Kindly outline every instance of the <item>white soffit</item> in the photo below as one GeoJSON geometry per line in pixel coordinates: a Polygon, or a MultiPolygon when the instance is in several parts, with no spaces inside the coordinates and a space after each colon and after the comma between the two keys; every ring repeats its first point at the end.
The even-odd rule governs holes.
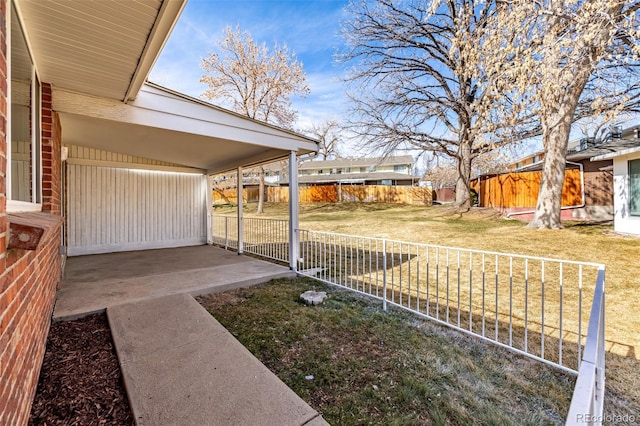
{"type": "Polygon", "coordinates": [[[17,0],[17,8],[25,28],[29,45],[33,53],[41,81],[70,91],[124,101],[135,98],[168,37],[187,0],[121,0],[97,1],[17,0]]]}
{"type": "Polygon", "coordinates": [[[301,135],[258,122],[186,97],[182,97],[155,87],[144,85],[136,100],[127,104],[112,100],[87,96],[54,89],[53,106],[60,116],[63,133],[63,143],[85,146],[170,162],[206,170],[212,173],[223,172],[241,166],[246,166],[274,160],[287,155],[291,150],[301,154],[318,150],[316,141],[301,135]]]}
{"type": "Polygon", "coordinates": [[[598,161],[612,159],[614,158],[637,153],[640,153],[640,144],[639,146],[621,150],[620,151],[612,152],[595,156],[590,159],[592,161],[598,161]]]}

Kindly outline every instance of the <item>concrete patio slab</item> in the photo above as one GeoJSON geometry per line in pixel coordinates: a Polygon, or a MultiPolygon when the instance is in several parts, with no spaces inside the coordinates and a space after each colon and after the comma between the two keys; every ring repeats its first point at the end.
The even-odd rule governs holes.
{"type": "Polygon", "coordinates": [[[282,382],[232,336],[229,332],[189,295],[179,294],[106,308],[133,414],[138,425],[328,425],[321,416],[282,382]]]}
{"type": "Polygon", "coordinates": [[[180,248],[117,253],[75,257],[69,258],[65,267],[65,275],[59,286],[53,317],[54,321],[72,319],[103,311],[107,308],[121,304],[174,294],[187,293],[191,295],[197,295],[268,282],[273,279],[296,276],[288,268],[237,254],[213,246],[197,246],[180,248]]]}

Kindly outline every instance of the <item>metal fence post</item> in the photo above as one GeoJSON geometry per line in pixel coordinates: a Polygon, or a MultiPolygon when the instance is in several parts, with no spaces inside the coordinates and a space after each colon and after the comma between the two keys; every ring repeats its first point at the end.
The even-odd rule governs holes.
{"type": "Polygon", "coordinates": [[[228,250],[228,226],[229,218],[227,217],[224,218],[225,232],[225,250],[228,250]]]}
{"type": "Polygon", "coordinates": [[[299,236],[298,232],[299,224],[299,203],[298,180],[298,169],[296,153],[295,151],[291,151],[289,155],[289,265],[291,270],[297,271],[299,258],[299,236]]]}
{"type": "Polygon", "coordinates": [[[382,240],[383,258],[383,310],[386,311],[387,309],[387,261],[386,240],[384,239],[382,240]]]}
{"type": "Polygon", "coordinates": [[[242,167],[238,167],[237,172],[237,216],[238,223],[237,224],[237,251],[238,255],[243,254],[243,178],[242,167]]]}

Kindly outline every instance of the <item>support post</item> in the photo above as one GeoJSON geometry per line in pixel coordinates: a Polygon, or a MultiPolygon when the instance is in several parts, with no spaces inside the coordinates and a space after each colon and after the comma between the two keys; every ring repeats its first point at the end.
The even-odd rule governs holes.
{"type": "Polygon", "coordinates": [[[298,232],[299,224],[299,202],[298,179],[298,172],[296,152],[292,150],[289,155],[289,257],[290,269],[297,272],[297,265],[299,253],[299,236],[298,232]]]}
{"type": "Polygon", "coordinates": [[[212,201],[213,179],[213,175],[205,175],[205,182],[206,192],[205,196],[206,208],[206,236],[208,245],[213,245],[212,214],[212,201]]]}
{"type": "Polygon", "coordinates": [[[238,255],[243,254],[243,184],[242,167],[238,167],[237,172],[237,224],[238,252],[237,250],[238,255]]]}

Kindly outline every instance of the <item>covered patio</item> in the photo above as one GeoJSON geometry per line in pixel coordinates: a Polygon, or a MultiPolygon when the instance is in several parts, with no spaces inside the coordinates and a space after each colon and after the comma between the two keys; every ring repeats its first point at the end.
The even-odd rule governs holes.
{"type": "Polygon", "coordinates": [[[54,321],[69,320],[103,311],[113,306],[177,294],[188,294],[193,296],[263,283],[273,279],[296,276],[289,268],[253,258],[238,255],[220,248],[209,246],[193,246],[177,248],[136,251],[73,257],[67,261],[64,277],[59,286],[53,317],[54,321]]]}
{"type": "MultiPolygon", "coordinates": [[[[258,418],[264,413],[283,414],[271,424],[305,424],[319,416],[293,395],[279,401],[266,391],[282,384],[236,342],[211,318],[189,295],[253,284],[293,274],[296,267],[297,185],[292,185],[288,240],[291,251],[289,269],[211,248],[211,175],[236,172],[241,186],[243,169],[288,158],[290,176],[297,178],[297,156],[317,150],[317,141],[300,134],[261,122],[149,82],[147,78],[187,0],[64,2],[49,0],[0,0],[7,25],[1,30],[6,62],[3,95],[7,133],[0,138],[0,161],[2,168],[0,201],[0,253],[3,303],[0,336],[9,350],[2,351],[0,364],[13,366],[2,373],[4,388],[0,395],[8,409],[0,411],[0,424],[26,424],[43,358],[52,311],[55,319],[71,318],[105,310],[113,321],[119,317],[123,325],[118,353],[121,365],[131,362],[135,369],[126,370],[131,401],[139,394],[144,405],[132,407],[138,424],[180,424],[185,418],[181,409],[192,400],[191,412],[210,418],[211,411],[224,415],[217,424],[255,423],[242,420],[244,414],[258,418]],[[131,360],[127,337],[139,330],[132,344],[146,339],[163,343],[153,354],[137,354],[131,360]],[[139,391],[144,388],[150,392],[167,389],[175,417],[163,412],[170,401],[139,391]],[[253,396],[260,404],[236,406],[240,395],[253,396]],[[193,384],[212,364],[219,375],[193,384]],[[287,418],[291,402],[300,408],[299,415],[287,418]],[[9,231],[21,228],[21,238],[9,240],[9,231]],[[196,350],[183,354],[185,336],[196,350]],[[175,365],[160,365],[173,350],[175,365]],[[267,377],[259,387],[250,383],[254,377],[267,377]],[[161,390],[155,385],[162,379],[169,380],[161,390]],[[154,303],[167,300],[160,310],[154,303]],[[175,392],[177,382],[186,386],[175,392]],[[154,413],[163,417],[149,420],[154,413]],[[175,318],[164,324],[160,319],[175,318]],[[146,324],[159,326],[152,330],[146,324]]],[[[238,217],[242,216],[242,199],[238,198],[238,217]]]]}
{"type": "MultiPolygon", "coordinates": [[[[289,159],[289,175],[297,179],[297,156],[317,150],[317,141],[304,135],[247,117],[148,81],[148,76],[187,0],[153,0],[144,5],[119,0],[97,6],[81,2],[62,6],[56,2],[19,1],[15,13],[20,19],[39,80],[51,86],[49,98],[54,124],[44,130],[59,134],[61,151],[50,154],[62,160],[62,182],[52,184],[52,188],[61,188],[65,227],[63,243],[69,256],[211,244],[211,180],[207,177],[221,173],[237,172],[241,183],[242,169],[284,159],[289,159]]],[[[292,182],[292,221],[296,221],[297,185],[292,182]]],[[[238,199],[238,212],[242,212],[242,199],[238,199]]]]}

